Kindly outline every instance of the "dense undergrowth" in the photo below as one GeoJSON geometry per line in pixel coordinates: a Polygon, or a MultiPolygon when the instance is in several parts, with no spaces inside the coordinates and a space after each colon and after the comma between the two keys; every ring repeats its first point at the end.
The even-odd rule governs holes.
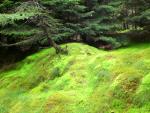
{"type": "Polygon", "coordinates": [[[68,45],[69,53],[68,55],[56,55],[54,49],[46,49],[39,52],[28,57],[22,61],[16,64],[11,66],[11,68],[6,68],[0,71],[0,113],[150,113],[150,70],[150,44],[141,44],[108,52],[96,49],[87,45],[77,43],[73,43],[68,45]]]}

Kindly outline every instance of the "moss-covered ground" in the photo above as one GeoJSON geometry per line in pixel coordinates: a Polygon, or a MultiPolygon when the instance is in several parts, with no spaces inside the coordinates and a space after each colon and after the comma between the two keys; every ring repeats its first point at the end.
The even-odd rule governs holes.
{"type": "Polygon", "coordinates": [[[97,49],[84,44],[72,43],[68,45],[69,55],[56,55],[54,49],[46,49],[27,57],[26,59],[0,71],[0,113],[150,113],[150,44],[145,44],[133,45],[130,47],[107,52],[102,50],[97,49]]]}

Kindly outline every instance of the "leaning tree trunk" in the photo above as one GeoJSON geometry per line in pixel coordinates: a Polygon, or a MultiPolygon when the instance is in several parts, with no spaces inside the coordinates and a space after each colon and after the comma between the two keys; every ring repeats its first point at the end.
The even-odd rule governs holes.
{"type": "Polygon", "coordinates": [[[52,39],[48,29],[48,27],[44,26],[46,27],[43,27],[44,32],[48,39],[48,43],[49,42],[51,46],[55,48],[57,54],[60,53],[67,53],[67,48],[65,49],[61,48],[60,46],[56,44],[54,40],[52,39]]]}

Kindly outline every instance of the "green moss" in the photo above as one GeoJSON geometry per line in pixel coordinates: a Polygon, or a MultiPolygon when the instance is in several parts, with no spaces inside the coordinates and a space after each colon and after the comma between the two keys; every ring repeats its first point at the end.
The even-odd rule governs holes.
{"type": "Polygon", "coordinates": [[[73,43],[69,44],[68,43],[69,55],[56,55],[54,49],[46,49],[39,52],[28,57],[22,61],[14,65],[13,67],[6,70],[0,70],[0,113],[100,113],[98,112],[108,113],[112,112],[119,113],[127,112],[132,113],[149,113],[148,109],[150,106],[149,100],[150,96],[149,84],[150,80],[149,72],[150,68],[150,46],[147,44],[133,45],[128,48],[124,48],[109,52],[102,51],[84,44],[73,43]]]}

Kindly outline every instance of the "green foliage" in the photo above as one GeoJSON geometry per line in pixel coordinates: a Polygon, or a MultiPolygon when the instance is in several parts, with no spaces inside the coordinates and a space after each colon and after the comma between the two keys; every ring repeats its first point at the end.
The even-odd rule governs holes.
{"type": "Polygon", "coordinates": [[[15,24],[15,22],[21,20],[25,20],[35,15],[35,13],[27,13],[23,12],[25,13],[21,13],[9,14],[0,14],[0,25],[2,26],[6,26],[8,24],[15,24]]]}
{"type": "Polygon", "coordinates": [[[57,33],[59,24],[57,19],[55,19],[49,14],[48,10],[37,2],[28,1],[30,2],[26,2],[20,3],[22,4],[17,7],[16,7],[14,12],[7,14],[0,14],[0,26],[1,28],[0,33],[4,36],[6,37],[6,41],[2,42],[4,41],[2,39],[1,46],[22,46],[26,44],[28,45],[35,44],[43,38],[49,38],[41,35],[45,35],[45,31],[43,31],[43,26],[47,26],[49,31],[49,36],[51,33],[51,36],[56,33],[57,33]],[[8,44],[12,42],[8,42],[7,41],[7,37],[5,36],[10,36],[12,37],[11,41],[13,41],[14,44],[8,44]],[[18,38],[18,36],[21,36],[21,38],[18,38]],[[38,37],[41,36],[40,38],[38,37]],[[25,37],[26,35],[26,39],[25,37]],[[25,38],[22,38],[23,37],[25,38]]]}
{"type": "Polygon", "coordinates": [[[0,3],[0,12],[4,12],[8,10],[9,8],[13,6],[13,1],[11,0],[2,0],[0,3]]]}
{"type": "Polygon", "coordinates": [[[109,37],[103,37],[105,36],[98,38],[103,41],[107,42],[113,45],[114,48],[118,48],[118,47],[122,46],[120,41],[119,43],[115,38],[109,37]]]}
{"type": "Polygon", "coordinates": [[[9,27],[4,28],[0,29],[0,34],[7,36],[29,36],[42,32],[40,29],[31,27],[31,26],[26,25],[22,24],[24,25],[20,25],[9,27]]]}
{"type": "MultiPolygon", "coordinates": [[[[28,25],[33,27],[36,27],[33,20],[39,16],[45,18],[42,23],[38,23],[41,25],[44,23],[48,25],[50,29],[52,38],[57,41],[66,40],[70,37],[75,36],[73,35],[79,34],[84,37],[99,37],[104,41],[108,43],[113,44],[114,48],[119,47],[124,45],[124,40],[118,41],[115,39],[112,40],[112,38],[118,38],[115,36],[107,36],[107,34],[112,33],[117,33],[121,31],[127,31],[140,29],[141,30],[149,30],[149,3],[148,1],[138,0],[137,1],[133,0],[113,0],[108,1],[102,0],[103,1],[95,0],[41,0],[36,4],[32,4],[32,1],[24,2],[20,1],[8,0],[3,0],[0,5],[0,10],[3,14],[0,14],[0,26],[6,27],[6,31],[5,29],[0,32],[6,36],[6,34],[11,35],[11,34],[25,35],[33,34],[34,30],[26,32],[24,28],[22,28],[25,33],[23,33],[19,30],[15,30],[19,28],[19,25],[24,23],[28,20],[33,22],[28,25]],[[7,29],[7,27],[11,27],[9,26],[13,24],[17,25],[16,29],[11,32],[11,28],[7,29]],[[6,32],[10,29],[10,33],[6,32]],[[14,32],[16,31],[19,33],[14,32]]],[[[118,39],[121,40],[122,38],[118,39]]]]}

